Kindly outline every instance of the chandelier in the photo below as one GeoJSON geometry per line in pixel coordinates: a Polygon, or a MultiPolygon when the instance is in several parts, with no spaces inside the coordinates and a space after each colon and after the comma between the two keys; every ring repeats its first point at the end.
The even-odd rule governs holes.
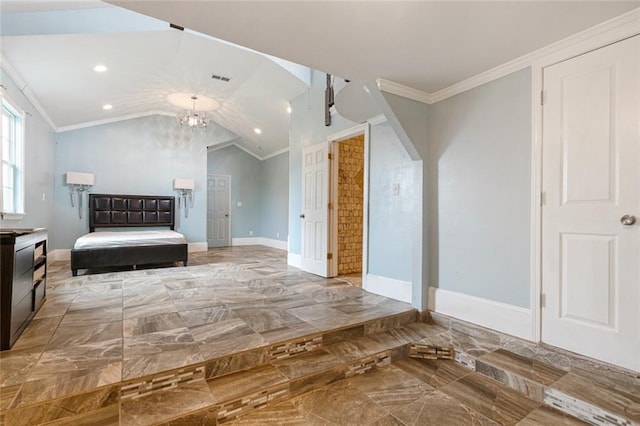
{"type": "Polygon", "coordinates": [[[196,100],[198,99],[196,95],[192,95],[191,98],[193,101],[193,108],[177,116],[177,119],[180,124],[184,126],[188,126],[192,129],[199,128],[205,128],[209,125],[210,121],[205,112],[196,112],[196,100]]]}

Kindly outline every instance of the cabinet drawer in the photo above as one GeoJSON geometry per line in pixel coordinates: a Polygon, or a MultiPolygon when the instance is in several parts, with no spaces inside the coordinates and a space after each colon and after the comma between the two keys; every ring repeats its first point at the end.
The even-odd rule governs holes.
{"type": "Polygon", "coordinates": [[[36,313],[44,302],[45,298],[45,293],[46,283],[44,280],[40,282],[34,287],[34,302],[33,307],[33,309],[36,313]]]}
{"type": "Polygon", "coordinates": [[[33,283],[37,283],[45,274],[46,266],[43,262],[33,273],[33,283]]]}
{"type": "Polygon", "coordinates": [[[44,255],[44,244],[40,244],[35,247],[33,259],[34,259],[34,262],[44,255]]]}
{"type": "Polygon", "coordinates": [[[12,306],[16,306],[26,295],[32,292],[33,288],[33,284],[32,275],[31,271],[28,271],[19,277],[14,279],[12,290],[12,306]]]}
{"type": "Polygon", "coordinates": [[[13,307],[11,314],[11,328],[10,335],[13,336],[16,332],[29,318],[32,312],[32,294],[30,293],[26,296],[13,307]]]}
{"type": "Polygon", "coordinates": [[[33,263],[34,251],[34,246],[32,245],[20,250],[15,253],[14,268],[14,276],[20,276],[33,267],[33,263]]]}

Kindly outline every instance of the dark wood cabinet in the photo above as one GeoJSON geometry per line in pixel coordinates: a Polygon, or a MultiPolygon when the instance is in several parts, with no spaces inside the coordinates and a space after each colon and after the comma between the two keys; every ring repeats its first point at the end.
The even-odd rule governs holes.
{"type": "Polygon", "coordinates": [[[10,349],[30,322],[44,302],[46,297],[46,282],[47,230],[42,228],[34,229],[0,229],[0,350],[10,349]]]}

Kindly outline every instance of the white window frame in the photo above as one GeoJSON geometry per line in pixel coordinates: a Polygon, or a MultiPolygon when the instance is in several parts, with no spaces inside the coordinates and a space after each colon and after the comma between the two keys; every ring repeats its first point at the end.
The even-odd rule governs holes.
{"type": "MultiPolygon", "coordinates": [[[[0,170],[0,188],[2,188],[2,196],[0,196],[0,214],[3,220],[21,220],[25,215],[25,155],[26,147],[25,128],[25,119],[26,115],[24,111],[16,106],[16,104],[6,97],[0,97],[3,117],[6,111],[13,116],[15,125],[11,143],[15,144],[13,157],[10,161],[4,158],[4,137],[0,143],[3,145],[0,151],[0,163],[2,167],[0,170]],[[14,208],[11,210],[7,210],[4,205],[4,168],[7,161],[16,169],[14,174],[13,201],[14,208]]],[[[0,135],[3,135],[3,124],[0,120],[0,135]]]]}

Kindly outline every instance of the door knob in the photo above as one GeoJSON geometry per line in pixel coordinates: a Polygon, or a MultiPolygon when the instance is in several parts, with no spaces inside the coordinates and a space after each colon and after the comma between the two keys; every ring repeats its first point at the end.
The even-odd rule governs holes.
{"type": "Polygon", "coordinates": [[[626,226],[629,226],[634,224],[636,220],[635,216],[626,214],[628,215],[626,215],[622,216],[620,220],[621,223],[626,226]]]}
{"type": "Polygon", "coordinates": [[[225,217],[229,217],[229,214],[225,214],[225,217]]]}
{"type": "Polygon", "coordinates": [[[300,214],[299,217],[303,219],[305,218],[305,215],[304,214],[300,214]]]}

